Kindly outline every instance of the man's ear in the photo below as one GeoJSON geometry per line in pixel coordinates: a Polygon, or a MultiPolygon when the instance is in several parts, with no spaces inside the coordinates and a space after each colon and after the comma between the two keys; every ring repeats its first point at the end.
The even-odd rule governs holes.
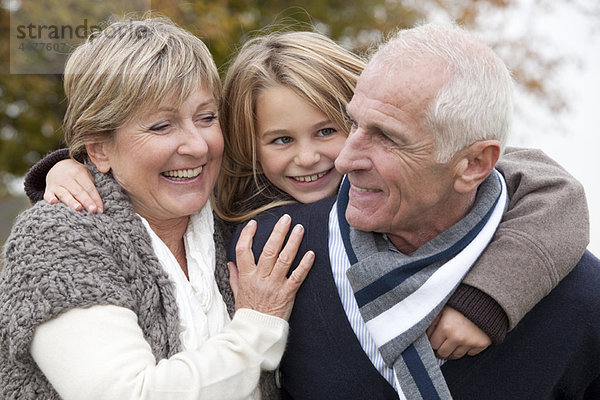
{"type": "Polygon", "coordinates": [[[105,173],[109,172],[111,168],[110,162],[110,158],[108,149],[110,145],[109,141],[103,141],[101,142],[93,143],[85,145],[87,153],[91,160],[100,172],[105,173]]]}
{"type": "Polygon", "coordinates": [[[482,140],[474,143],[467,148],[462,158],[457,165],[457,173],[454,186],[456,191],[460,193],[469,193],[476,189],[487,177],[490,174],[499,158],[501,149],[500,144],[497,140],[482,140]]]}

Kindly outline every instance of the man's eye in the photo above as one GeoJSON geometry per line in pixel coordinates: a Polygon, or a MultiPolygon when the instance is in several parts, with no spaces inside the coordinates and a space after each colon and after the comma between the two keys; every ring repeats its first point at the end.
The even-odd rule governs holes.
{"type": "Polygon", "coordinates": [[[348,115],[346,113],[345,118],[345,119],[348,125],[350,125],[351,129],[355,129],[357,128],[357,124],[355,120],[348,115]]]}
{"type": "Polygon", "coordinates": [[[391,144],[389,143],[395,144],[394,140],[391,138],[386,134],[382,132],[378,132],[377,137],[380,140],[385,143],[391,144]]]}
{"type": "Polygon", "coordinates": [[[278,144],[288,144],[292,142],[293,140],[291,137],[287,136],[282,136],[284,137],[275,138],[277,139],[273,140],[273,143],[278,144]]]}
{"type": "Polygon", "coordinates": [[[353,120],[349,119],[348,121],[350,125],[350,132],[348,133],[352,133],[358,128],[358,124],[353,120]]]}
{"type": "Polygon", "coordinates": [[[336,132],[337,131],[333,128],[325,128],[318,131],[319,136],[328,136],[336,132]]]}

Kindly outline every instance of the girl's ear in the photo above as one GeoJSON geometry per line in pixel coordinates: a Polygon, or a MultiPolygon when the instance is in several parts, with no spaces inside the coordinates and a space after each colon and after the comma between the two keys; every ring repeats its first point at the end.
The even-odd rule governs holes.
{"type": "Polygon", "coordinates": [[[500,143],[495,140],[483,140],[476,142],[469,146],[465,155],[458,165],[459,165],[454,186],[456,191],[460,193],[469,193],[476,189],[487,177],[492,171],[500,155],[500,143]]]}
{"type": "Polygon", "coordinates": [[[104,142],[93,143],[85,145],[87,153],[91,160],[93,162],[100,172],[105,173],[109,172],[111,168],[110,162],[109,149],[110,145],[108,141],[102,141],[104,142]]]}

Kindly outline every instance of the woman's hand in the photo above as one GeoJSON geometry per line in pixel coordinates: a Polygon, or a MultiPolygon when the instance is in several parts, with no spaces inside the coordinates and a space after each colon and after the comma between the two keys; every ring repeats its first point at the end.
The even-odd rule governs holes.
{"type": "Polygon", "coordinates": [[[57,163],[51,168],[46,177],[46,189],[44,193],[44,200],[51,204],[55,204],[59,201],[69,206],[78,211],[84,206],[86,210],[93,213],[98,212],[103,213],[103,203],[95,186],[91,175],[85,166],[71,159],[66,159],[57,163]]]}
{"type": "Polygon", "coordinates": [[[432,347],[438,357],[452,360],[460,358],[467,354],[471,356],[476,355],[488,347],[491,343],[489,336],[470,320],[458,311],[449,306],[445,306],[426,332],[432,347]]]}
{"type": "Polygon", "coordinates": [[[305,254],[298,266],[287,279],[286,276],[299,248],[305,229],[300,225],[296,225],[292,231],[285,247],[281,250],[284,241],[291,224],[291,218],[286,213],[277,223],[264,247],[257,265],[255,264],[252,249],[252,242],[257,226],[256,221],[250,221],[242,231],[236,245],[237,269],[233,263],[229,263],[230,275],[230,281],[235,298],[236,309],[247,308],[288,320],[291,313],[296,293],[312,266],[314,259],[314,254],[311,250],[305,254]]]}

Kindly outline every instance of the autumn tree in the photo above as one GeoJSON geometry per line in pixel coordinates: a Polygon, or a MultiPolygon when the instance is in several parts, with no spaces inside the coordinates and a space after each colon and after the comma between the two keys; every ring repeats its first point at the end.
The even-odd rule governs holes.
{"type": "MultiPolygon", "coordinates": [[[[272,1],[260,0],[178,1],[172,0],[138,0],[166,16],[204,40],[223,72],[233,52],[249,37],[261,33],[264,27],[276,25],[280,28],[298,30],[315,29],[330,36],[349,49],[363,53],[381,37],[397,28],[410,27],[418,21],[443,15],[447,20],[454,20],[476,31],[484,25],[489,28],[489,15],[515,6],[516,1],[504,0],[429,0],[425,1],[377,0],[356,0],[351,2],[340,0],[308,0],[301,4],[287,0],[272,1]]],[[[27,15],[42,19],[51,10],[67,10],[53,18],[69,23],[75,8],[80,15],[96,15],[100,3],[110,5],[111,1],[45,0],[37,2],[3,1],[0,9],[1,37],[0,48],[0,198],[6,193],[6,183],[14,177],[24,174],[28,168],[50,150],[63,146],[60,127],[65,108],[61,74],[9,74],[10,7],[29,7],[27,15]]],[[[561,59],[544,57],[536,50],[535,43],[517,37],[507,40],[499,35],[491,35],[489,40],[513,71],[521,87],[536,95],[553,113],[565,106],[560,93],[553,92],[549,83],[561,59]]],[[[598,12],[598,6],[585,0],[568,0],[573,4],[586,8],[585,12],[598,12]]]]}

